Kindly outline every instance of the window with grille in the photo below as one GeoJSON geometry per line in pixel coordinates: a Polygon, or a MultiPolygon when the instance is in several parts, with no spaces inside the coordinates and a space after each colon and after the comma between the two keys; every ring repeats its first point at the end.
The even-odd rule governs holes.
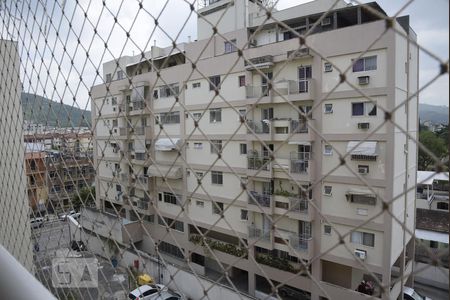
{"type": "Polygon", "coordinates": [[[216,184],[221,185],[223,184],[223,172],[217,171],[212,171],[211,174],[211,180],[212,184],[216,184]]]}
{"type": "Polygon", "coordinates": [[[222,112],[220,108],[216,109],[210,109],[210,123],[222,122],[222,112]]]}
{"type": "Polygon", "coordinates": [[[184,258],[184,255],[182,250],[176,246],[166,242],[162,241],[161,240],[158,246],[159,251],[166,254],[182,259],[184,258]]]}
{"type": "Polygon", "coordinates": [[[222,140],[211,140],[210,147],[210,149],[211,153],[216,154],[220,153],[222,150],[222,140]]]}
{"type": "Polygon", "coordinates": [[[215,90],[216,88],[220,89],[220,87],[221,79],[219,75],[215,76],[213,76],[209,77],[209,81],[210,81],[209,85],[209,89],[211,90],[215,90]]]}
{"type": "Polygon", "coordinates": [[[179,124],[180,122],[180,112],[169,112],[165,113],[161,113],[159,116],[159,122],[162,124],[179,124]]]}

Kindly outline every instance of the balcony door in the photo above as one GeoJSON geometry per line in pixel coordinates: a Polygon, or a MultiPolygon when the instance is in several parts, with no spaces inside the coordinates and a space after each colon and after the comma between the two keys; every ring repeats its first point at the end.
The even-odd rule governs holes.
{"type": "Polygon", "coordinates": [[[263,74],[265,75],[261,77],[261,84],[262,92],[262,96],[268,96],[269,91],[268,87],[268,83],[273,77],[273,72],[267,72],[263,74]]]}
{"type": "Polygon", "coordinates": [[[308,92],[309,88],[309,82],[308,80],[312,78],[312,68],[309,64],[309,66],[300,66],[298,70],[299,84],[299,93],[304,93],[308,92]]]}
{"type": "Polygon", "coordinates": [[[301,236],[303,238],[307,238],[311,237],[312,233],[311,223],[310,222],[300,221],[298,223],[299,229],[298,227],[299,236],[301,236]]]}

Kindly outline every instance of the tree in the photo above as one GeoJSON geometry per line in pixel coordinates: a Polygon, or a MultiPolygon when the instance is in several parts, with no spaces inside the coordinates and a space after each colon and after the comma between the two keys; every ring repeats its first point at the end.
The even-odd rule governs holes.
{"type": "MultiPolygon", "coordinates": [[[[419,139],[420,143],[436,156],[439,160],[443,158],[447,155],[447,146],[444,140],[442,139],[434,133],[430,131],[421,131],[419,134],[419,139]]],[[[434,166],[436,162],[430,155],[420,148],[419,149],[418,162],[419,170],[427,170],[434,166]]]]}
{"type": "Polygon", "coordinates": [[[75,210],[78,211],[83,206],[90,206],[95,204],[95,187],[84,187],[72,196],[72,204],[75,210]]]}

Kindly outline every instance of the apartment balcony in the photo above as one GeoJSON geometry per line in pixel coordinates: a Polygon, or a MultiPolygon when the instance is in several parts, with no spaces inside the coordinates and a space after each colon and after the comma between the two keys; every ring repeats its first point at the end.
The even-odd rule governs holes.
{"type": "Polygon", "coordinates": [[[248,237],[249,239],[258,240],[265,242],[271,242],[271,235],[270,230],[264,230],[261,228],[256,227],[258,226],[253,225],[249,225],[248,228],[248,237]]]}
{"type": "Polygon", "coordinates": [[[252,211],[258,212],[262,212],[266,214],[272,214],[273,202],[273,195],[260,194],[260,193],[253,191],[249,191],[248,194],[248,209],[252,211]]]}
{"type": "Polygon", "coordinates": [[[269,96],[269,89],[267,85],[266,86],[256,85],[247,85],[246,88],[246,98],[250,99],[253,98],[260,98],[269,96]]]}
{"type": "Polygon", "coordinates": [[[289,197],[289,209],[288,216],[293,219],[297,219],[299,220],[311,222],[313,219],[313,212],[309,205],[309,203],[308,199],[304,198],[296,197],[289,197]]]}
{"type": "Polygon", "coordinates": [[[194,244],[203,246],[207,244],[211,249],[215,250],[231,255],[238,257],[247,257],[248,251],[246,248],[220,240],[209,237],[204,237],[199,234],[189,234],[189,241],[194,244]]]}
{"type": "Polygon", "coordinates": [[[308,133],[308,125],[306,120],[290,120],[290,132],[295,134],[308,133]]]}
{"type": "Polygon", "coordinates": [[[286,100],[291,101],[300,101],[313,100],[315,93],[314,94],[315,83],[314,79],[307,79],[305,80],[282,80],[274,83],[272,93],[274,98],[274,102],[285,102],[286,100]]]}
{"type": "Polygon", "coordinates": [[[247,120],[247,127],[248,125],[247,132],[249,134],[270,134],[271,132],[271,125],[269,120],[253,121],[255,120],[247,120]]]}
{"type": "Polygon", "coordinates": [[[138,100],[140,101],[135,101],[131,102],[131,108],[130,106],[131,112],[135,112],[137,111],[141,112],[146,106],[145,101],[143,100],[138,100]]]}
{"type": "Polygon", "coordinates": [[[246,60],[244,64],[247,71],[253,70],[264,69],[271,67],[274,65],[274,60],[272,55],[263,55],[265,56],[261,56],[250,58],[247,62],[246,60]]]}
{"type": "Polygon", "coordinates": [[[141,126],[139,127],[135,127],[134,130],[134,135],[139,136],[145,136],[145,138],[150,138],[152,136],[153,130],[152,132],[152,127],[148,126],[141,126]]]}
{"type": "Polygon", "coordinates": [[[289,243],[292,248],[299,254],[303,254],[308,257],[312,257],[313,255],[313,240],[311,236],[302,235],[296,234],[292,234],[289,238],[289,243]]]}
{"type": "Polygon", "coordinates": [[[303,177],[298,179],[309,180],[310,172],[310,168],[309,168],[311,157],[311,152],[291,152],[290,155],[290,161],[289,170],[290,174],[295,176],[298,177],[303,177]]]}
{"type": "Polygon", "coordinates": [[[119,136],[122,137],[126,137],[130,132],[130,128],[126,127],[121,127],[123,128],[119,128],[119,136]]]}

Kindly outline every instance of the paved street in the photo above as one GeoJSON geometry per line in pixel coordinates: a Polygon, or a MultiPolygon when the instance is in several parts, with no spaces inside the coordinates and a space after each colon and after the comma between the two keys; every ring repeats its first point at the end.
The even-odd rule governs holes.
{"type": "Polygon", "coordinates": [[[415,282],[414,287],[421,295],[426,296],[432,299],[433,300],[448,300],[449,298],[449,292],[444,290],[432,287],[415,282]]]}
{"type": "MultiPolygon", "coordinates": [[[[96,257],[87,251],[82,253],[82,257],[88,258],[93,257],[98,258],[98,280],[99,284],[98,288],[76,288],[68,289],[54,288],[52,284],[52,259],[55,258],[56,251],[68,251],[69,245],[69,230],[68,223],[57,220],[50,222],[46,222],[42,228],[32,229],[33,243],[39,245],[39,251],[35,251],[36,277],[59,299],[94,299],[117,300],[126,299],[129,290],[128,283],[128,276],[125,270],[121,268],[115,269],[111,266],[110,262],[100,257],[96,257]],[[71,294],[72,298],[67,295],[71,294]]],[[[80,253],[72,252],[76,255],[80,255],[80,253]]]]}

